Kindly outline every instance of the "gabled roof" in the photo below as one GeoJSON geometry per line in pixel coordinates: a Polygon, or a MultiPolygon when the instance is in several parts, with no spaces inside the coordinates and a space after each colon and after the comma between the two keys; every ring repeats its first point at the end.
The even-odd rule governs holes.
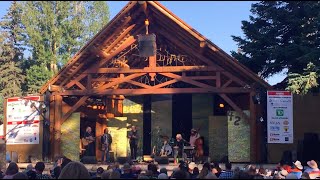
{"type": "Polygon", "coordinates": [[[145,9],[136,1],[130,1],[115,17],[80,50],[69,60],[63,68],[40,89],[40,93],[43,94],[48,89],[49,85],[56,85],[60,86],[77,77],[86,69],[93,64],[96,63],[99,58],[95,50],[98,49],[104,54],[109,55],[117,51],[117,49],[131,37],[127,33],[133,31],[137,32],[144,30],[144,21],[147,13],[150,24],[157,24],[157,27],[162,27],[167,31],[172,31],[168,35],[177,34],[173,37],[179,37],[181,41],[188,43],[188,47],[198,51],[202,48],[202,55],[222,67],[230,73],[236,76],[249,84],[255,84],[269,89],[271,86],[257,75],[240,63],[217,46],[183,21],[158,2],[154,1],[147,1],[145,9]]]}

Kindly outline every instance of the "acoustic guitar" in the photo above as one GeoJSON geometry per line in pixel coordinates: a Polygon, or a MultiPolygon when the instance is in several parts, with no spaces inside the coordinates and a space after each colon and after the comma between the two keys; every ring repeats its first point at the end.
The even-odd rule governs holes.
{"type": "Polygon", "coordinates": [[[89,145],[91,143],[95,141],[95,137],[89,136],[90,139],[82,138],[81,141],[83,146],[85,147],[89,145]]]}

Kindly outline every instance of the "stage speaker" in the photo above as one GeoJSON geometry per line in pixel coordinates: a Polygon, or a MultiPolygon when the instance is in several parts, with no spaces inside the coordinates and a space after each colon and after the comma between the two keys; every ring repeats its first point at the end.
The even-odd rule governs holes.
{"type": "Polygon", "coordinates": [[[169,158],[167,157],[163,157],[157,156],[156,158],[155,156],[155,161],[159,163],[157,164],[169,164],[169,158]]]}
{"type": "Polygon", "coordinates": [[[96,156],[83,156],[81,160],[82,163],[85,164],[97,164],[96,156]]]}
{"type": "Polygon", "coordinates": [[[319,148],[319,139],[318,134],[314,133],[305,133],[304,135],[302,155],[303,155],[303,160],[304,162],[312,160],[312,159],[317,161],[318,159],[319,161],[319,154],[318,156],[319,148]]]}
{"type": "Polygon", "coordinates": [[[123,164],[122,165],[128,162],[129,162],[129,158],[127,157],[117,157],[117,162],[119,162],[119,164],[123,164]]]}

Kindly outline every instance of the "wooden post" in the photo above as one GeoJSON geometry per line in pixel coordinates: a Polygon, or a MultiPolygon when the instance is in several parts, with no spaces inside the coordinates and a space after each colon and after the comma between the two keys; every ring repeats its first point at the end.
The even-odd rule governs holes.
{"type": "Polygon", "coordinates": [[[251,162],[256,162],[257,160],[257,151],[258,143],[257,138],[258,140],[256,117],[256,106],[253,101],[253,97],[255,96],[255,92],[251,91],[249,95],[250,109],[250,156],[251,162]]]}
{"type": "Polygon", "coordinates": [[[49,114],[50,128],[49,126],[50,130],[50,138],[49,136],[50,142],[50,150],[49,155],[52,161],[53,159],[54,161],[54,147],[53,149],[54,145],[54,123],[55,115],[54,117],[55,113],[55,96],[51,95],[50,96],[50,101],[49,114]]]}
{"type": "Polygon", "coordinates": [[[54,139],[53,137],[54,145],[53,151],[54,157],[55,157],[62,154],[60,154],[61,152],[60,144],[61,142],[61,121],[60,123],[62,116],[62,96],[58,95],[55,95],[54,114],[54,139]]]}
{"type": "MultiPolygon", "coordinates": [[[[149,59],[149,67],[151,68],[155,68],[156,66],[156,55],[152,56],[150,56],[149,59]]],[[[151,81],[154,81],[154,76],[155,78],[156,73],[149,73],[150,78],[151,76],[151,81]]]]}

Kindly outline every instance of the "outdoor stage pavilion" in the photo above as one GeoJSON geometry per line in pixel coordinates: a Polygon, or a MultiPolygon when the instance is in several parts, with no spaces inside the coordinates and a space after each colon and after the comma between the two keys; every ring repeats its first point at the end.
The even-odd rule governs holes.
{"type": "MultiPolygon", "coordinates": [[[[21,161],[26,160],[28,155],[51,159],[58,155],[63,154],[74,160],[79,160],[79,141],[85,130],[85,126],[91,126],[97,138],[101,137],[104,128],[108,127],[113,137],[112,152],[115,157],[129,157],[129,145],[126,135],[132,125],[136,125],[140,134],[139,149],[138,156],[150,155],[160,136],[166,135],[171,138],[180,132],[188,141],[191,128],[200,128],[199,132],[204,137],[207,150],[206,155],[212,159],[219,160],[227,155],[231,161],[242,162],[264,162],[266,134],[265,128],[266,122],[265,92],[272,87],[257,75],[233,58],[180,19],[158,2],[150,1],[131,1],[97,34],[76,54],[72,57],[62,69],[41,88],[40,93],[50,105],[44,120],[51,124],[43,127],[43,138],[38,148],[30,148],[22,153],[21,161]],[[156,42],[156,54],[145,58],[142,53],[149,54],[148,49],[156,42]],[[154,40],[143,41],[146,33],[154,40]]],[[[96,148],[96,159],[101,160],[100,143],[97,139],[96,148]]],[[[207,28],[214,28],[214,19],[211,23],[207,28]]]]}

